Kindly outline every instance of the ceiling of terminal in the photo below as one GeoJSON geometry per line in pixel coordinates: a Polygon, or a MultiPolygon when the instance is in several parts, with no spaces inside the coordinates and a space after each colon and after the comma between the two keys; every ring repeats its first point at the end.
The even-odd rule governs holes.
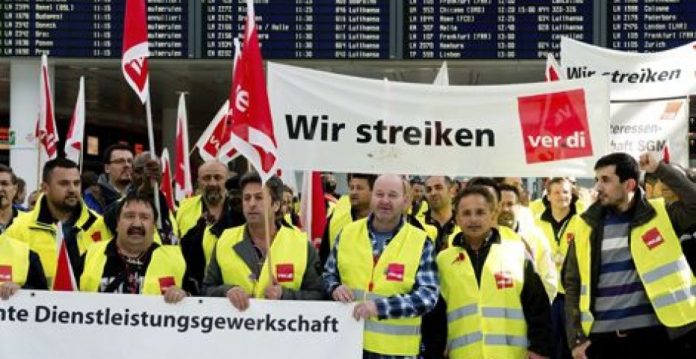
{"type": "MultiPolygon", "coordinates": [[[[116,127],[139,128],[145,132],[144,110],[134,94],[128,87],[120,71],[119,60],[64,59],[50,59],[49,63],[54,65],[54,94],[57,117],[67,118],[71,115],[77,92],[79,76],[84,75],[86,79],[87,122],[94,121],[116,127]]],[[[152,59],[150,65],[153,116],[156,127],[160,127],[163,109],[176,109],[179,92],[188,92],[187,103],[190,127],[190,137],[193,141],[204,129],[229,94],[231,63],[225,60],[168,60],[152,59]]],[[[284,61],[289,64],[338,73],[377,79],[386,78],[392,81],[427,83],[432,82],[440,66],[441,61],[284,61]]],[[[448,61],[450,81],[451,85],[486,85],[543,81],[543,61],[448,61]]],[[[9,118],[10,58],[2,58],[0,62],[0,118],[9,118]]],[[[174,123],[175,118],[166,119],[165,123],[174,123]]]]}

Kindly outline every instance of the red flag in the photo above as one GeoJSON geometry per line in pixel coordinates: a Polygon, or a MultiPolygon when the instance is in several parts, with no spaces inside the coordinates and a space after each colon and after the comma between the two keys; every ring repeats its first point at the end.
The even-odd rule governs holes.
{"type": "Polygon", "coordinates": [[[547,59],[545,73],[545,78],[546,82],[556,81],[561,80],[566,80],[566,78],[562,72],[560,66],[555,59],[555,57],[550,53],[547,54],[547,59]]]}
{"type": "Polygon", "coordinates": [[[308,233],[310,241],[317,249],[319,248],[327,221],[322,181],[320,172],[305,172],[303,182],[300,219],[304,230],[308,233]]]}
{"type": "Polygon", "coordinates": [[[186,197],[191,195],[193,190],[192,188],[190,164],[189,159],[189,144],[187,118],[184,94],[180,95],[177,119],[176,145],[175,152],[176,157],[175,160],[174,177],[175,185],[175,198],[180,201],[186,197]]]}
{"type": "Polygon", "coordinates": [[[233,148],[249,160],[259,173],[263,182],[276,173],[278,162],[278,152],[274,132],[264,73],[255,20],[253,1],[247,0],[247,18],[245,28],[243,51],[235,67],[229,105],[232,118],[231,127],[230,142],[221,148],[226,154],[233,148]]]}
{"type": "Polygon", "coordinates": [[[665,164],[669,164],[670,162],[670,154],[668,145],[665,145],[663,149],[663,159],[662,159],[665,164]]]}
{"type": "Polygon", "coordinates": [[[56,242],[58,254],[55,277],[53,283],[52,290],[57,291],[77,291],[78,289],[73,270],[69,257],[66,243],[63,236],[63,232],[62,223],[59,222],[56,228],[56,242]]]}
{"type": "Polygon", "coordinates": [[[139,97],[143,104],[148,100],[149,92],[148,60],[149,54],[147,23],[146,0],[126,0],[126,4],[124,16],[123,50],[122,61],[122,69],[125,79],[139,97]]]}
{"type": "Polygon", "coordinates": [[[41,62],[40,89],[40,97],[39,101],[40,109],[38,124],[38,130],[36,134],[44,154],[47,159],[53,159],[57,157],[57,147],[59,139],[54,114],[54,107],[52,101],[52,93],[50,85],[50,78],[47,63],[47,56],[43,54],[41,62]]]}
{"type": "Polygon", "coordinates": [[[228,127],[226,122],[228,118],[227,113],[229,109],[229,101],[225,101],[225,102],[216,114],[211,122],[198,140],[195,145],[198,149],[200,155],[205,162],[219,157],[220,149],[221,147],[229,142],[229,134],[228,127]]]}
{"type": "Polygon", "coordinates": [[[166,199],[168,206],[171,211],[175,211],[175,207],[174,194],[172,186],[172,178],[170,166],[169,155],[167,148],[164,148],[162,152],[161,159],[161,172],[162,170],[161,188],[160,189],[166,199]]]}
{"type": "Polygon", "coordinates": [[[78,95],[71,121],[64,149],[66,154],[66,157],[78,164],[80,163],[83,144],[85,121],[85,105],[84,82],[84,77],[81,77],[78,95]]]}

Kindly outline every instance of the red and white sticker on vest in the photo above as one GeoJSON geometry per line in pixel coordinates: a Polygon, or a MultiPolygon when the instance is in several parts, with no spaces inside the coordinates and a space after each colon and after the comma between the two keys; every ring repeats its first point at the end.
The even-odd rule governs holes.
{"type": "Polygon", "coordinates": [[[91,236],[91,240],[92,238],[93,242],[97,242],[101,241],[102,238],[101,233],[100,231],[95,231],[91,236]]]}
{"type": "Polygon", "coordinates": [[[512,275],[509,271],[499,271],[501,272],[496,272],[495,275],[496,285],[498,289],[513,288],[514,284],[513,280],[512,275]]]}
{"type": "Polygon", "coordinates": [[[294,279],[294,264],[290,263],[286,264],[276,264],[276,278],[279,283],[286,282],[292,282],[294,279]]]}
{"type": "Polygon", "coordinates": [[[389,263],[387,267],[386,274],[386,280],[389,281],[396,281],[403,282],[404,278],[404,274],[405,268],[404,264],[396,263],[389,263]]]}
{"type": "Polygon", "coordinates": [[[161,277],[159,278],[159,282],[161,294],[163,294],[171,287],[176,285],[174,277],[170,276],[166,277],[161,277]]]}
{"type": "Polygon", "coordinates": [[[642,239],[646,245],[650,250],[664,243],[664,238],[656,227],[654,227],[642,235],[642,239]]]}
{"type": "Polygon", "coordinates": [[[11,282],[12,280],[12,266],[6,265],[0,265],[0,282],[11,282]]]}

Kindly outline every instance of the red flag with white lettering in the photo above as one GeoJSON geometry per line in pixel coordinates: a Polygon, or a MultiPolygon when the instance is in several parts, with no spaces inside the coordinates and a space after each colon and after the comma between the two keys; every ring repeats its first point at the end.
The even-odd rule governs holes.
{"type": "Polygon", "coordinates": [[[175,209],[174,192],[172,186],[172,179],[168,149],[164,148],[160,159],[161,163],[161,171],[162,176],[160,189],[166,200],[170,210],[174,211],[175,209]]]}
{"type": "Polygon", "coordinates": [[[148,100],[149,94],[149,86],[148,63],[149,52],[147,23],[146,0],[126,0],[124,20],[122,69],[125,79],[139,97],[143,104],[148,100]]]}
{"type": "Polygon", "coordinates": [[[303,230],[308,233],[310,242],[318,249],[319,249],[327,220],[322,181],[320,172],[304,172],[301,202],[301,209],[300,218],[303,230]]]}
{"type": "Polygon", "coordinates": [[[64,150],[67,158],[70,159],[79,165],[81,159],[81,155],[83,147],[83,143],[85,122],[85,105],[84,82],[84,77],[80,77],[80,82],[78,95],[74,109],[66,141],[64,150]]]}
{"type": "Polygon", "coordinates": [[[56,228],[56,243],[58,256],[57,260],[55,276],[53,281],[52,290],[57,291],[77,291],[78,289],[71,262],[69,256],[66,243],[64,239],[63,232],[62,223],[59,222],[56,228]]]}
{"type": "Polygon", "coordinates": [[[235,66],[229,106],[232,118],[231,125],[230,142],[222,147],[223,153],[227,153],[234,148],[256,168],[264,183],[270,177],[276,174],[278,162],[278,152],[268,98],[262,58],[259,44],[254,12],[253,1],[247,0],[247,16],[242,54],[235,66]]]}
{"type": "Polygon", "coordinates": [[[50,83],[50,78],[47,63],[47,56],[44,54],[41,61],[40,88],[40,95],[39,104],[40,108],[37,132],[36,134],[39,140],[39,147],[43,150],[43,154],[47,160],[56,158],[58,151],[57,147],[59,138],[54,115],[54,110],[52,93],[50,83]]]}
{"type": "Polygon", "coordinates": [[[561,80],[566,80],[566,78],[562,71],[553,54],[549,53],[547,55],[547,59],[545,73],[545,78],[546,82],[556,81],[561,80]]]}
{"type": "Polygon", "coordinates": [[[180,95],[177,119],[176,145],[175,152],[174,183],[175,181],[175,198],[179,201],[192,194],[191,172],[189,158],[189,146],[188,129],[186,108],[184,94],[180,95]]]}

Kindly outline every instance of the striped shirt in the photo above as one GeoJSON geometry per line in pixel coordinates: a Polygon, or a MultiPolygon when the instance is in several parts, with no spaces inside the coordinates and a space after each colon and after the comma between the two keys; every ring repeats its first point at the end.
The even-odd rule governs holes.
{"type": "Polygon", "coordinates": [[[631,255],[629,243],[629,227],[632,214],[609,214],[605,220],[601,248],[601,261],[599,277],[595,299],[594,314],[595,320],[591,332],[596,333],[609,332],[654,326],[659,324],[653,309],[649,301],[642,283],[639,277],[631,255]]]}

